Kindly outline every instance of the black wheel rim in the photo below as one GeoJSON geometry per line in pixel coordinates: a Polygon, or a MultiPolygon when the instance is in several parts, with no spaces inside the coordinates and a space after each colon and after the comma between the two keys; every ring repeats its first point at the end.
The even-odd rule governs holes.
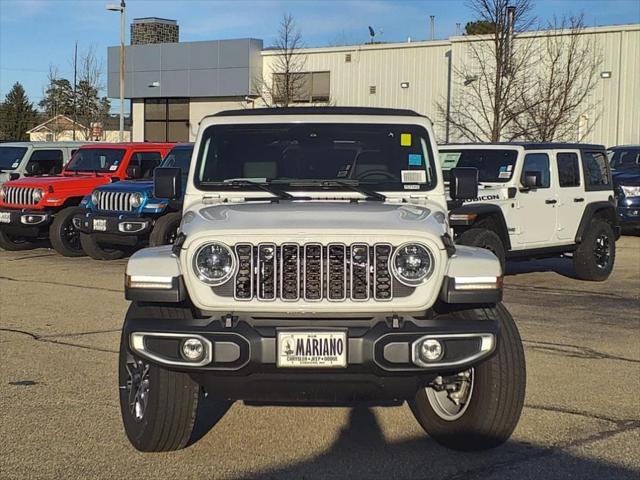
{"type": "Polygon", "coordinates": [[[596,239],[594,245],[594,250],[593,252],[595,261],[598,268],[602,269],[606,269],[608,266],[610,261],[611,253],[610,239],[606,234],[602,233],[596,239]]]}
{"type": "Polygon", "coordinates": [[[79,231],[74,227],[72,222],[70,221],[65,223],[62,230],[62,238],[65,244],[70,248],[74,250],[81,250],[80,235],[79,231]]]}
{"type": "Polygon", "coordinates": [[[139,422],[143,420],[148,405],[149,397],[149,365],[138,359],[130,357],[127,360],[126,368],[128,376],[126,387],[128,394],[128,401],[129,411],[133,419],[139,422]]]}

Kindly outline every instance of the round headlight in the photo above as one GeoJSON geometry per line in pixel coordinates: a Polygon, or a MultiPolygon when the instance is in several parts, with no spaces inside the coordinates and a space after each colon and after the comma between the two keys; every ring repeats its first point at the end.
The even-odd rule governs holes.
{"type": "Polygon", "coordinates": [[[100,198],[100,195],[98,191],[93,191],[91,195],[91,200],[92,204],[97,206],[99,202],[100,198]]]}
{"type": "Polygon", "coordinates": [[[141,205],[143,197],[140,193],[133,193],[130,200],[130,204],[132,208],[137,208],[141,205]]]}
{"type": "Polygon", "coordinates": [[[34,189],[32,193],[32,200],[36,203],[40,202],[42,200],[44,193],[45,192],[41,189],[34,189]]]}
{"type": "Polygon", "coordinates": [[[231,249],[227,246],[220,243],[209,243],[200,247],[195,254],[193,262],[195,271],[199,279],[203,282],[214,286],[221,285],[228,281],[233,275],[235,270],[235,257],[231,249]]]}
{"type": "Polygon", "coordinates": [[[432,274],[434,267],[434,260],[433,256],[428,248],[419,244],[404,244],[396,249],[391,259],[392,269],[395,277],[403,284],[409,286],[416,286],[422,283],[432,274]]]}

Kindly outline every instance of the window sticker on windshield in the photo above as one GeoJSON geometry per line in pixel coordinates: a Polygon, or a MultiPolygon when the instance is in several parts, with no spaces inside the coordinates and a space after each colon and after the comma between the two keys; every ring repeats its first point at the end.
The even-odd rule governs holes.
{"type": "Polygon", "coordinates": [[[418,154],[409,154],[408,157],[408,162],[409,166],[421,166],[422,164],[422,155],[418,154]]]}
{"type": "Polygon", "coordinates": [[[512,171],[513,165],[508,165],[507,167],[507,171],[510,172],[512,171]]]}
{"type": "Polygon", "coordinates": [[[337,174],[337,178],[343,178],[348,177],[350,169],[351,169],[351,164],[346,164],[339,170],[337,174]]]}
{"type": "Polygon", "coordinates": [[[117,170],[117,164],[113,164],[115,165],[111,165],[109,168],[110,171],[114,171],[117,170]]]}
{"type": "Polygon", "coordinates": [[[498,178],[501,179],[506,179],[510,178],[511,174],[511,172],[508,166],[501,166],[499,170],[498,178]]]}
{"type": "Polygon", "coordinates": [[[400,137],[400,140],[401,146],[409,147],[412,143],[412,135],[409,133],[402,133],[400,137]]]}
{"type": "Polygon", "coordinates": [[[401,177],[402,183],[426,184],[426,172],[423,170],[401,170],[401,177]]]}
{"type": "Polygon", "coordinates": [[[419,185],[415,184],[407,184],[402,187],[406,190],[417,190],[420,188],[419,185]]]}
{"type": "Polygon", "coordinates": [[[440,154],[441,161],[441,165],[443,169],[449,169],[454,168],[457,164],[461,156],[461,152],[448,152],[440,154]]]}
{"type": "Polygon", "coordinates": [[[17,168],[19,166],[20,162],[18,159],[17,161],[16,161],[13,163],[11,168],[17,168]]]}

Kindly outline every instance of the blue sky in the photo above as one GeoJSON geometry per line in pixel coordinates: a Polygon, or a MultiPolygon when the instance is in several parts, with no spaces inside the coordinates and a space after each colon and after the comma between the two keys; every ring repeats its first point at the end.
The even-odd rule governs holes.
{"type": "MultiPolygon", "coordinates": [[[[300,0],[127,0],[127,35],[131,18],[153,16],[176,19],[180,26],[180,37],[182,41],[251,37],[263,39],[266,47],[274,41],[280,19],[285,11],[293,14],[301,30],[306,46],[365,43],[368,39],[367,25],[371,25],[377,30],[381,41],[425,40],[429,32],[429,15],[436,15],[436,38],[445,38],[455,34],[457,22],[464,24],[474,18],[463,0],[438,1],[434,0],[326,0],[322,1],[300,0]]],[[[106,70],[106,47],[119,43],[119,15],[105,10],[104,6],[117,0],[0,0],[0,98],[4,98],[13,83],[20,80],[35,104],[41,99],[50,63],[57,66],[61,76],[71,77],[73,48],[77,39],[80,52],[93,45],[106,70]]],[[[584,13],[588,25],[640,23],[640,0],[535,0],[535,13],[542,23],[556,16],[584,13]]]]}

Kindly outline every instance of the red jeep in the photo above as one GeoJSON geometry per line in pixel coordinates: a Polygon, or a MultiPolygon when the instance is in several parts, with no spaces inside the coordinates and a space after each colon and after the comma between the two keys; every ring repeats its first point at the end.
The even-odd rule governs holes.
{"type": "Polygon", "coordinates": [[[120,180],[152,177],[154,169],[173,145],[165,143],[122,143],[108,144],[102,143],[80,147],[60,175],[27,177],[4,183],[0,190],[0,247],[6,250],[21,250],[32,248],[34,240],[48,237],[54,249],[64,256],[84,256],[79,239],[79,232],[73,227],[72,219],[84,197],[92,192],[99,185],[120,180]]]}

